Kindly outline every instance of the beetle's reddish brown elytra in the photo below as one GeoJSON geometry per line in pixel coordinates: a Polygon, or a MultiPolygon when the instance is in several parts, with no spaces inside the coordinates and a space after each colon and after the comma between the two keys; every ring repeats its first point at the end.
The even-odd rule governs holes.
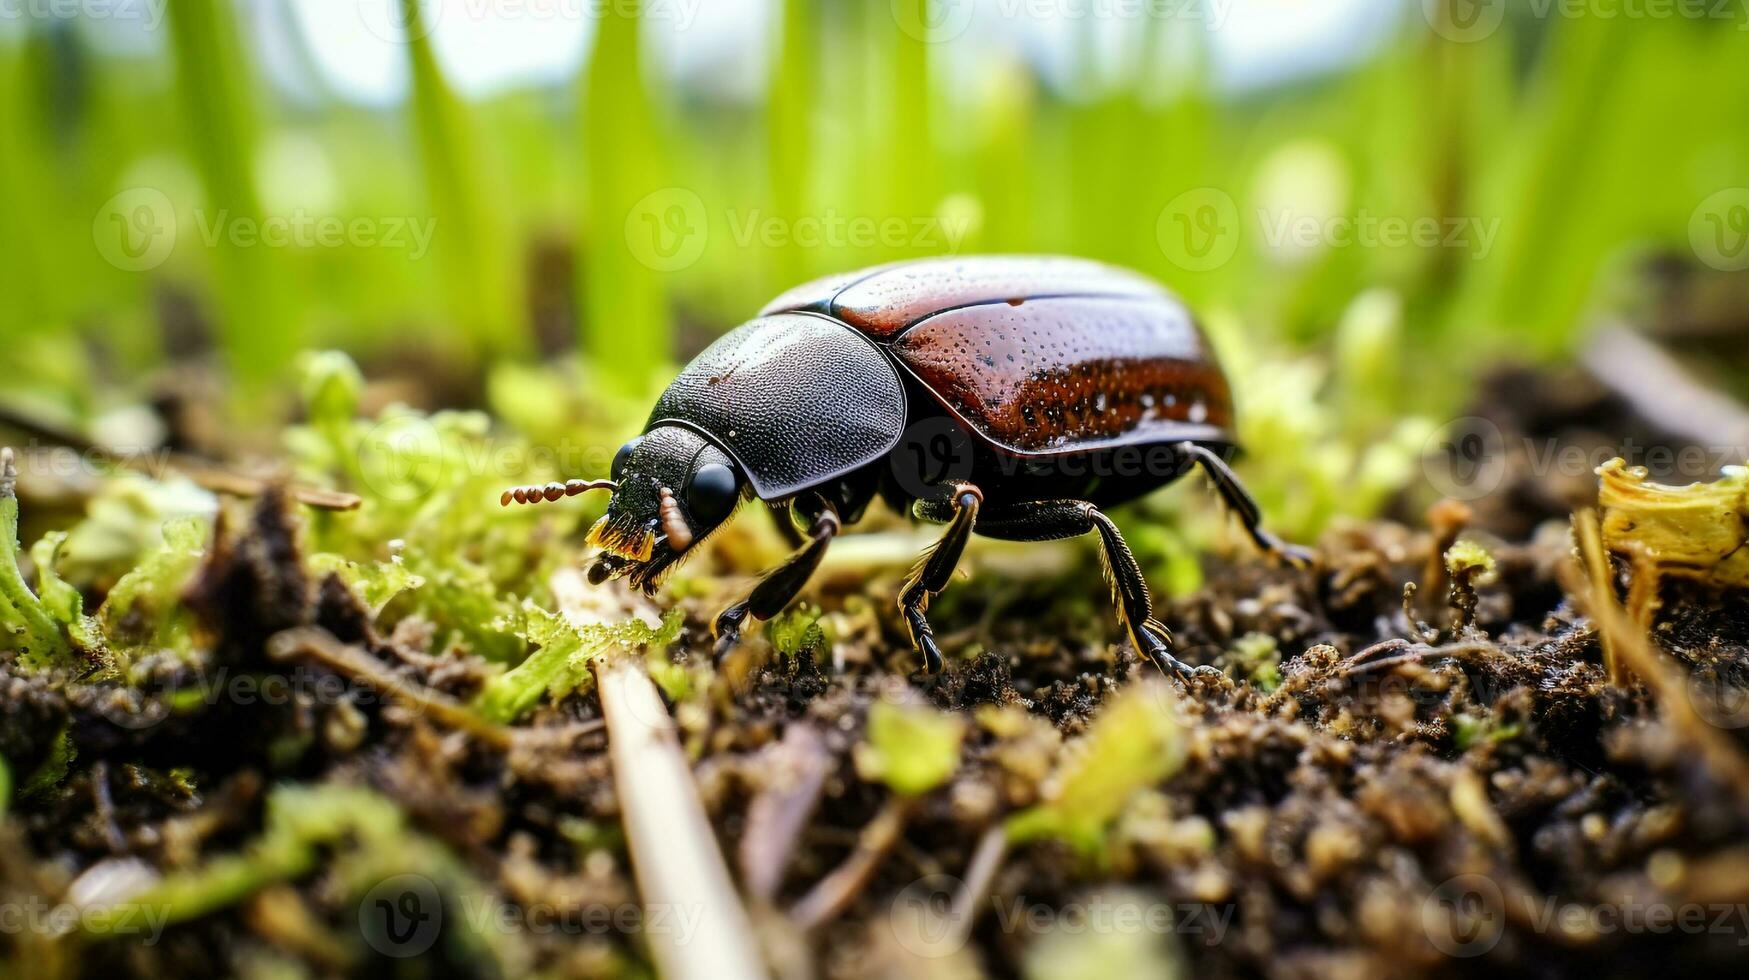
{"type": "Polygon", "coordinates": [[[703,351],[662,394],[641,435],[618,451],[609,481],[557,483],[508,491],[503,503],[551,501],[600,487],[614,491],[605,515],[592,529],[588,542],[602,550],[588,571],[593,583],[623,576],[645,591],[750,496],[770,506],[798,550],[716,619],[718,657],[734,645],[747,618],[769,619],[795,598],[844,524],[858,521],[874,497],[947,529],[908,578],[898,600],[912,640],[932,674],[943,662],[925,613],[931,598],[945,588],[971,534],[1036,542],[1098,531],[1112,578],[1118,613],[1136,649],[1173,674],[1189,672],[1171,653],[1169,631],[1153,617],[1148,587],[1132,554],[1103,508],[1142,496],[1200,465],[1261,549],[1299,562],[1307,555],[1264,531],[1258,509],[1224,460],[1236,448],[1228,381],[1188,309],[1164,287],[1136,273],[1071,258],[990,256],[899,262],[793,288],[703,351]]]}

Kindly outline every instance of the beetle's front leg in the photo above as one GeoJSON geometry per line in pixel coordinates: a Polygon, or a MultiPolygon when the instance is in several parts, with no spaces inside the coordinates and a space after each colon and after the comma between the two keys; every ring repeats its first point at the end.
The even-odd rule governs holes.
{"type": "Polygon", "coordinates": [[[950,495],[946,500],[919,500],[913,509],[915,516],[925,520],[947,519],[948,527],[942,538],[924,554],[913,568],[899,596],[899,605],[914,647],[923,655],[927,674],[939,673],[943,666],[943,659],[926,616],[929,601],[947,586],[969,540],[983,499],[982,492],[972,484],[960,482],[949,485],[950,495]]]}
{"type": "Polygon", "coordinates": [[[774,616],[792,601],[817,568],[831,540],[842,529],[839,515],[831,504],[817,495],[812,495],[805,502],[799,499],[791,506],[807,519],[809,529],[806,542],[780,565],[766,574],[753,588],[747,598],[730,606],[721,612],[715,622],[716,643],[714,655],[718,661],[738,643],[742,625],[749,615],[758,620],[767,620],[774,616]]]}

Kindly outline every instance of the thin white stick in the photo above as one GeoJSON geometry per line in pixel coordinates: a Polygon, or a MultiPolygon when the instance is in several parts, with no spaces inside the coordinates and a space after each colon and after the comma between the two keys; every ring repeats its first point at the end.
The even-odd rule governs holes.
{"type": "MultiPolygon", "coordinates": [[[[610,757],[626,836],[645,916],[646,939],[661,976],[669,980],[754,980],[768,976],[757,951],[751,921],[733,885],[665,705],[638,657],[615,651],[595,663],[598,691],[608,731],[610,757]]],[[[566,599],[576,597],[582,582],[573,570],[554,577],[554,591],[566,613],[573,621],[589,619],[591,613],[566,599]]]]}

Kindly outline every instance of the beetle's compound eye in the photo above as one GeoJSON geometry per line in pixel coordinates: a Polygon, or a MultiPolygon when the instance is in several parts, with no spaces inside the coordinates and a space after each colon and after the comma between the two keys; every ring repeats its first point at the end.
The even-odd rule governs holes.
{"type": "Polygon", "coordinates": [[[630,458],[642,437],[632,439],[623,445],[616,453],[612,461],[610,470],[611,478],[616,481],[623,480],[624,472],[630,458]]]}
{"type": "Polygon", "coordinates": [[[689,512],[699,526],[707,528],[721,522],[733,509],[740,491],[733,469],[720,463],[706,463],[694,472],[686,489],[686,501],[689,512]]]}

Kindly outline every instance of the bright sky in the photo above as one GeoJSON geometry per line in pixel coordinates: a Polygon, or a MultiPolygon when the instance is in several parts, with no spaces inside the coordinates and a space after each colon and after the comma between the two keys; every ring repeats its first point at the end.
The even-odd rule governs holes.
{"type": "MultiPolygon", "coordinates": [[[[1217,79],[1227,89],[1246,89],[1328,69],[1368,51],[1389,34],[1408,6],[1418,8],[1422,0],[937,0],[937,15],[960,28],[943,50],[951,58],[974,56],[998,46],[1017,51],[1051,76],[1068,70],[1078,20],[1097,17],[1095,34],[1104,50],[1117,53],[1139,10],[1207,31],[1217,79]]],[[[462,91],[479,95],[506,86],[574,77],[589,48],[594,26],[590,13],[618,0],[424,0],[435,47],[446,71],[462,91]]],[[[345,97],[376,105],[399,99],[407,82],[402,28],[396,16],[398,0],[241,0],[245,21],[274,80],[291,93],[310,90],[309,68],[289,41],[293,27],[305,34],[322,81],[345,97]]],[[[665,72],[723,95],[756,97],[764,76],[767,37],[775,0],[645,0],[651,54],[665,72]]],[[[86,0],[117,12],[104,18],[87,17],[85,27],[102,45],[138,49],[142,27],[161,19],[161,0],[86,0]]],[[[0,36],[18,24],[0,23],[0,36]]]]}

